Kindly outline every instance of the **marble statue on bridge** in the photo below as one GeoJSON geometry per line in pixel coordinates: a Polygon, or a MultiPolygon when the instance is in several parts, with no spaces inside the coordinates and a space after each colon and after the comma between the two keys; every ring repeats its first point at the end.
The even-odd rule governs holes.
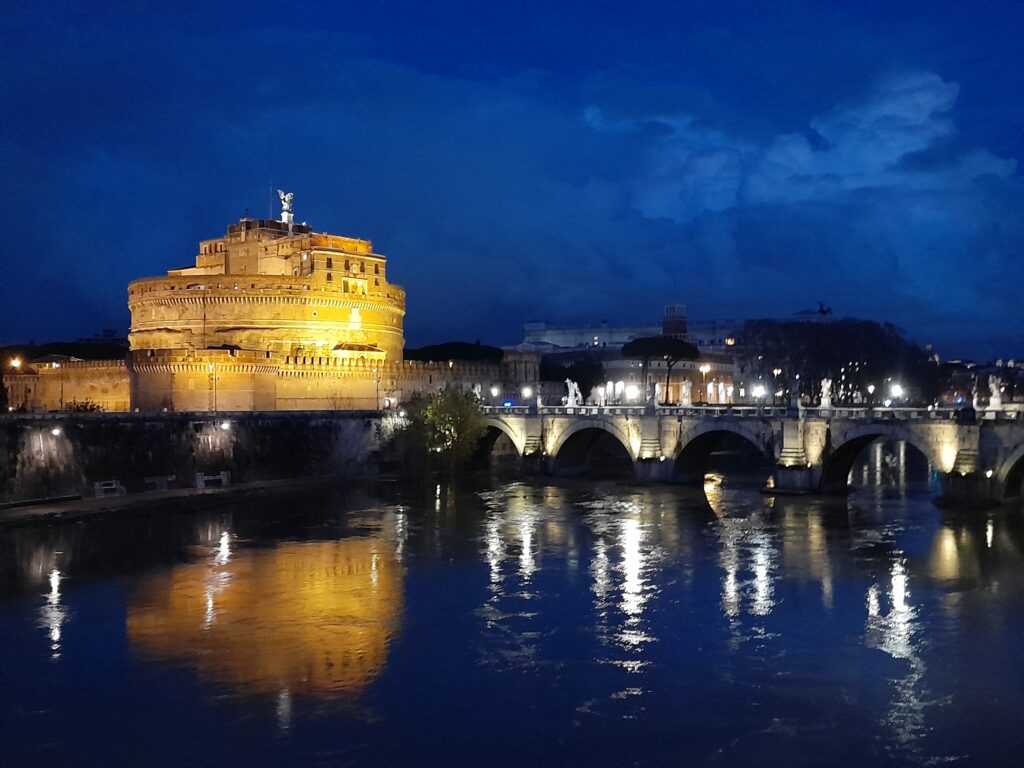
{"type": "Polygon", "coordinates": [[[999,376],[994,375],[990,375],[988,379],[989,393],[990,391],[988,410],[1002,410],[1001,390],[1002,382],[999,376]]]}
{"type": "Polygon", "coordinates": [[[570,407],[574,407],[582,404],[582,398],[578,384],[574,381],[566,378],[565,383],[567,387],[567,391],[566,405],[570,407]]]}
{"type": "Polygon", "coordinates": [[[821,382],[820,395],[820,408],[824,409],[828,409],[832,408],[831,397],[832,380],[829,378],[823,378],[821,382]]]}
{"type": "Polygon", "coordinates": [[[682,406],[692,406],[692,382],[688,380],[684,380],[682,387],[682,406]]]}

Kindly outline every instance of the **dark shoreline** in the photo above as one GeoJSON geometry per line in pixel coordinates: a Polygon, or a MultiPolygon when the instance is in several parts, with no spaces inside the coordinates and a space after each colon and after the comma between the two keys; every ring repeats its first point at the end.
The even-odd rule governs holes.
{"type": "Polygon", "coordinates": [[[20,526],[69,522],[100,516],[123,514],[130,512],[145,514],[170,511],[190,512],[202,508],[211,508],[245,499],[271,496],[287,490],[325,487],[333,484],[354,482],[352,477],[321,476],[243,483],[224,488],[210,488],[202,490],[187,488],[146,492],[106,498],[80,498],[71,500],[10,507],[0,510],[0,529],[20,526]]]}

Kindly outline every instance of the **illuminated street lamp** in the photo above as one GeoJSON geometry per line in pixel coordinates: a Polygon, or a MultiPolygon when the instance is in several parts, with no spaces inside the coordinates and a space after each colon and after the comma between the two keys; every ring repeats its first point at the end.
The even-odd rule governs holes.
{"type": "Polygon", "coordinates": [[[18,371],[22,365],[22,359],[18,357],[15,357],[11,359],[10,358],[9,363],[10,367],[18,371]]]}
{"type": "Polygon", "coordinates": [[[700,401],[705,401],[707,389],[706,386],[706,374],[711,371],[711,366],[707,363],[700,365],[698,369],[702,375],[702,386],[701,390],[700,401]]]}
{"type": "Polygon", "coordinates": [[[533,389],[529,386],[524,386],[522,389],[522,396],[524,400],[529,400],[533,395],[533,389]]]}
{"type": "Polygon", "coordinates": [[[61,363],[57,362],[53,362],[53,368],[60,369],[60,387],[59,410],[64,410],[64,370],[61,363]]]}
{"type": "Polygon", "coordinates": [[[904,388],[898,383],[894,383],[891,387],[891,393],[894,398],[900,398],[904,396],[904,388]]]}
{"type": "Polygon", "coordinates": [[[755,398],[759,400],[764,397],[766,391],[764,386],[760,384],[756,384],[752,389],[752,393],[755,398]]]}

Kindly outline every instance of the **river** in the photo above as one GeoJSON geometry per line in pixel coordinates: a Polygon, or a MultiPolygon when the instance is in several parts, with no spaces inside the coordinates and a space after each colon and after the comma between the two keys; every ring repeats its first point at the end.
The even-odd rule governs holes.
{"type": "Polygon", "coordinates": [[[874,452],[850,476],[863,485],[844,499],[773,497],[750,485],[710,476],[703,489],[577,481],[461,481],[457,486],[386,484],[300,492],[203,511],[119,514],[71,523],[0,528],[0,766],[447,765],[456,766],[799,765],[1020,765],[1024,750],[1024,510],[1015,506],[989,512],[942,510],[932,504],[927,483],[910,482],[902,454],[874,452]]]}

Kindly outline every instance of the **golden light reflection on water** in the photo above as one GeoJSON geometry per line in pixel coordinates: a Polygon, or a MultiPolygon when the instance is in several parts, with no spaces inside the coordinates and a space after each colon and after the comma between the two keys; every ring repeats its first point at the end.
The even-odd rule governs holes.
{"type": "Polygon", "coordinates": [[[787,578],[815,581],[821,585],[822,603],[824,607],[831,608],[833,599],[833,568],[821,511],[814,508],[783,506],[778,513],[779,525],[782,537],[782,553],[783,571],[787,578]]]}
{"type": "Polygon", "coordinates": [[[210,558],[164,571],[143,582],[130,598],[127,620],[128,637],[135,649],[153,657],[179,660],[194,665],[204,677],[248,694],[275,693],[279,715],[289,715],[292,694],[323,695],[359,692],[384,666],[390,641],[398,629],[403,596],[402,572],[395,557],[395,544],[381,536],[306,543],[283,543],[273,549],[231,551],[230,537],[224,533],[210,558]]]}

